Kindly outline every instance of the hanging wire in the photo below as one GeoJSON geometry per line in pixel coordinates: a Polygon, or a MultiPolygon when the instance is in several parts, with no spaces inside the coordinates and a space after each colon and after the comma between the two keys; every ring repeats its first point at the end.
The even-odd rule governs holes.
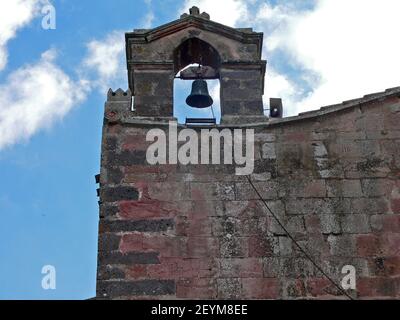
{"type": "Polygon", "coordinates": [[[211,110],[213,118],[216,119],[214,111],[213,106],[211,106],[211,110]]]}
{"type": "Polygon", "coordinates": [[[351,300],[355,300],[343,289],[326,273],[324,271],[313,259],[300,245],[294,238],[270,208],[266,202],[262,197],[260,193],[255,186],[251,180],[250,176],[246,176],[249,183],[256,193],[259,198],[270,213],[280,226],[282,229],[293,242],[296,246],[313,265],[320,271],[322,275],[328,279],[341,293],[351,300]]]}

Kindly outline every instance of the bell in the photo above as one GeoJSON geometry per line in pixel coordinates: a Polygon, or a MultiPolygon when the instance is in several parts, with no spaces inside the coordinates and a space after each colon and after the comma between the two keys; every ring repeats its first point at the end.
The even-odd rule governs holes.
{"type": "Polygon", "coordinates": [[[213,102],[213,100],[209,94],[207,83],[205,80],[195,80],[192,85],[192,91],[191,93],[186,100],[186,103],[190,106],[196,108],[206,108],[212,106],[213,102]]]}

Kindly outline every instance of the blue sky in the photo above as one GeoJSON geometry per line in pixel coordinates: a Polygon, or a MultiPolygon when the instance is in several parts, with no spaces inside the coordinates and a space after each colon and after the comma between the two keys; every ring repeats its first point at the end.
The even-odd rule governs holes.
{"type": "MultiPolygon", "coordinates": [[[[104,101],[108,87],[127,89],[123,33],[135,28],[154,27],[178,18],[189,6],[196,5],[211,14],[211,19],[236,27],[252,27],[265,33],[264,58],[268,60],[265,103],[268,108],[268,97],[283,97],[286,116],[399,85],[398,77],[400,45],[393,37],[395,31],[400,29],[398,15],[400,4],[399,0],[350,0],[341,2],[334,0],[284,1],[236,0],[160,1],[152,0],[134,1],[130,0],[98,1],[59,0],[50,1],[56,9],[56,30],[42,29],[43,8],[49,0],[14,0],[0,3],[0,179],[0,211],[2,222],[0,226],[0,299],[85,299],[95,296],[98,208],[94,175],[99,172],[101,131],[104,101]],[[46,291],[41,286],[43,265],[54,265],[57,271],[57,289],[46,291]]],[[[176,83],[176,115],[182,120],[187,109],[183,102],[190,89],[190,83],[180,84],[176,83]]],[[[210,83],[210,90],[218,106],[218,85],[210,83]]]]}
{"type": "MultiPolygon", "coordinates": [[[[106,92],[96,91],[90,93],[85,101],[71,110],[63,119],[23,141],[0,151],[0,212],[2,219],[0,226],[0,299],[83,299],[95,296],[98,209],[94,176],[99,172],[101,129],[103,108],[106,92]],[[46,264],[55,265],[57,272],[57,290],[44,291],[41,286],[42,268],[46,264]]],[[[8,75],[23,65],[36,63],[42,53],[50,48],[56,48],[58,52],[57,64],[73,78],[77,77],[75,68],[85,54],[87,41],[97,38],[101,38],[110,31],[119,29],[128,31],[140,25],[148,10],[146,4],[139,1],[97,1],[95,8],[92,1],[54,1],[57,12],[57,29],[44,31],[41,27],[41,17],[32,20],[8,45],[9,60],[7,66],[0,74],[1,82],[6,81],[8,75]]],[[[163,1],[166,10],[161,10],[169,20],[168,12],[174,11],[173,1],[163,1]]]]}

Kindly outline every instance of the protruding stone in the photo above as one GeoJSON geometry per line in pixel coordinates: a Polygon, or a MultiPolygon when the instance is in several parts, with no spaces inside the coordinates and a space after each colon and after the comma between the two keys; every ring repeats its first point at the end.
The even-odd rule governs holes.
{"type": "Polygon", "coordinates": [[[200,9],[198,7],[194,6],[193,7],[189,9],[190,15],[200,15],[200,9]]]}
{"type": "Polygon", "coordinates": [[[200,16],[205,19],[210,20],[210,15],[208,13],[204,12],[200,15],[200,16]]]}

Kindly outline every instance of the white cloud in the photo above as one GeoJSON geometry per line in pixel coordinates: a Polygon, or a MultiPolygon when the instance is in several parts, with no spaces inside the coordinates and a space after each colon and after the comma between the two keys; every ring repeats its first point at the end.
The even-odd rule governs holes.
{"type": "Polygon", "coordinates": [[[0,149],[28,139],[37,132],[43,128],[50,127],[57,121],[63,118],[72,108],[85,99],[85,88],[87,84],[84,82],[75,82],[58,67],[54,64],[55,52],[51,50],[44,53],[38,63],[31,65],[24,66],[10,74],[5,84],[0,85],[0,149]]]}
{"type": "MultiPolygon", "coordinates": [[[[86,88],[88,83],[84,81],[75,82],[54,63],[56,53],[53,49],[43,53],[41,59],[36,63],[24,66],[11,72],[4,83],[0,85],[0,150],[6,147],[28,139],[43,128],[49,128],[57,121],[61,119],[75,106],[84,100],[87,92],[86,88]]],[[[41,14],[42,7],[50,2],[46,0],[13,0],[13,1],[0,1],[0,71],[6,66],[8,57],[7,45],[10,40],[16,37],[18,31],[27,25],[36,17],[41,14]]]]}
{"type": "MultiPolygon", "coordinates": [[[[265,91],[265,99],[266,97],[270,98],[275,97],[282,98],[288,105],[292,105],[296,101],[296,97],[298,93],[295,88],[293,83],[284,75],[280,74],[276,72],[271,69],[268,72],[266,76],[265,91]]],[[[266,106],[270,103],[265,100],[264,102],[266,106]]]]}
{"type": "Polygon", "coordinates": [[[0,71],[3,70],[7,63],[8,56],[7,49],[7,43],[16,36],[18,30],[27,25],[36,15],[40,13],[40,8],[49,1],[45,0],[18,0],[6,1],[4,0],[0,2],[0,71]]]}
{"type": "Polygon", "coordinates": [[[94,72],[96,76],[88,76],[94,80],[92,80],[93,85],[97,87],[104,92],[111,86],[127,86],[126,74],[125,40],[123,31],[114,31],[109,34],[103,39],[90,41],[87,45],[88,52],[83,61],[84,72],[94,72]]]}
{"type": "Polygon", "coordinates": [[[91,90],[98,89],[105,95],[109,87],[125,87],[127,82],[126,75],[124,31],[115,31],[107,35],[104,39],[90,41],[87,45],[87,53],[78,72],[80,80],[74,81],[55,63],[56,53],[53,49],[43,53],[39,62],[19,68],[11,73],[3,84],[0,84],[0,150],[4,148],[28,139],[44,128],[49,128],[66,115],[75,107],[84,101],[91,90]]]}
{"type": "Polygon", "coordinates": [[[264,32],[264,43],[263,58],[269,61],[266,77],[265,105],[268,105],[268,97],[283,97],[286,116],[305,111],[389,88],[400,84],[397,70],[400,70],[400,42],[395,40],[400,26],[398,15],[400,11],[400,1],[396,0],[316,0],[314,8],[305,10],[304,2],[295,1],[289,2],[281,0],[274,5],[270,1],[240,0],[204,0],[194,1],[186,0],[183,5],[186,12],[193,4],[210,14],[212,20],[235,27],[253,27],[258,31],[264,32]]]}
{"type": "Polygon", "coordinates": [[[147,6],[148,12],[145,17],[144,19],[143,26],[141,26],[145,29],[148,29],[152,27],[155,19],[155,15],[153,10],[152,7],[152,0],[146,0],[144,1],[147,6]]]}
{"type": "Polygon", "coordinates": [[[211,15],[211,20],[230,26],[234,27],[240,21],[245,21],[249,18],[249,14],[248,10],[247,3],[254,3],[254,1],[232,0],[200,0],[196,1],[190,0],[185,0],[183,8],[181,9],[182,13],[188,13],[190,8],[194,6],[198,6],[201,12],[206,12],[211,15]]]}
{"type": "Polygon", "coordinates": [[[148,29],[152,27],[155,17],[154,13],[150,8],[149,11],[146,15],[144,21],[143,27],[144,29],[148,29]]]}
{"type": "MultiPolygon", "coordinates": [[[[297,11],[282,5],[274,7],[266,5],[257,17],[257,23],[271,32],[265,34],[266,40],[266,47],[265,54],[269,57],[285,52],[288,66],[293,66],[302,74],[300,82],[293,79],[288,78],[288,93],[282,92],[283,97],[289,97],[289,103],[284,103],[290,114],[317,108],[327,104],[336,103],[394,86],[400,85],[398,73],[400,69],[400,43],[394,40],[400,27],[400,21],[397,16],[400,11],[400,2],[396,0],[349,0],[345,1],[329,0],[318,0],[315,8],[311,11],[297,11]],[[313,89],[303,98],[296,96],[293,101],[290,91],[304,90],[305,84],[313,89]],[[270,30],[271,22],[275,29],[270,30]]],[[[269,78],[267,85],[272,85],[274,78],[269,78]]],[[[275,64],[270,58],[270,64],[275,64]]]]}
{"type": "MultiPolygon", "coordinates": [[[[56,52],[52,50],[45,52],[37,63],[24,66],[12,72],[0,87],[0,150],[8,146],[27,140],[42,129],[51,127],[56,121],[60,120],[76,106],[85,100],[88,93],[96,87],[104,94],[110,86],[126,87],[125,43],[123,30],[109,33],[104,39],[90,41],[87,45],[87,53],[79,69],[79,81],[74,81],[60,68],[55,64],[56,52]]],[[[17,31],[33,20],[41,11],[42,6],[49,2],[46,0],[16,0],[12,1],[1,1],[0,6],[0,71],[6,65],[7,57],[7,43],[17,35],[17,31]]]]}

